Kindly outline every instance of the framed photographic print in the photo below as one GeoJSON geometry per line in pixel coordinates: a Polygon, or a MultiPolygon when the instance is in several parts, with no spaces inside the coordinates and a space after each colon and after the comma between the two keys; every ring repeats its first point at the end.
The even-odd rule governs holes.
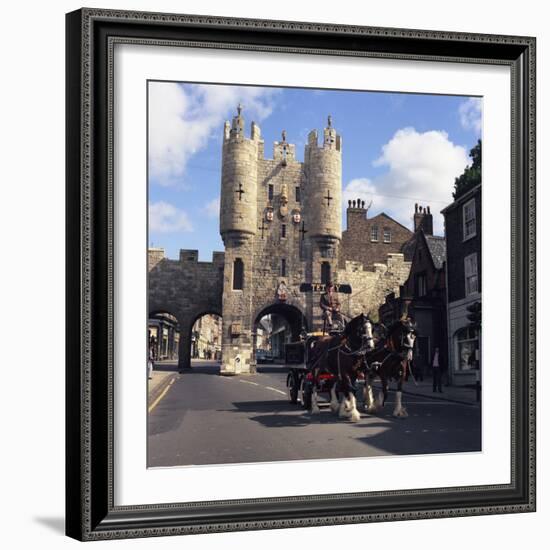
{"type": "Polygon", "coordinates": [[[535,507],[535,38],[87,9],[67,14],[67,535],[88,540],[534,511],[535,507]]]}

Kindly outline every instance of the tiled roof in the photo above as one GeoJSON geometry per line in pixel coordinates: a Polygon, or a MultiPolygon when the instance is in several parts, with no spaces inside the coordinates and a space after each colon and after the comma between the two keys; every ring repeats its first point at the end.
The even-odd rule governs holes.
{"type": "Polygon", "coordinates": [[[439,236],[425,235],[426,242],[428,246],[434,265],[437,269],[441,269],[446,257],[446,245],[445,238],[439,236]]]}

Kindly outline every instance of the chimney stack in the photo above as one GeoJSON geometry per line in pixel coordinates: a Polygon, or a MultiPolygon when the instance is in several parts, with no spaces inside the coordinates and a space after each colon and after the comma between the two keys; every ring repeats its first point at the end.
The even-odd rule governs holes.
{"type": "Polygon", "coordinates": [[[430,206],[424,207],[415,203],[414,224],[414,233],[421,229],[423,230],[426,235],[433,235],[433,217],[430,211],[430,206]]]}

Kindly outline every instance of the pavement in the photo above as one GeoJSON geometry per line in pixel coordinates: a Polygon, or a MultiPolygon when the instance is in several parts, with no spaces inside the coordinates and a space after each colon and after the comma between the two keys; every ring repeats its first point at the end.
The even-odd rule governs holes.
{"type": "Polygon", "coordinates": [[[392,417],[395,393],[391,391],[384,409],[377,415],[362,413],[358,424],[339,419],[329,411],[328,403],[322,403],[320,415],[312,415],[298,404],[290,404],[286,384],[287,368],[277,365],[260,365],[256,374],[233,376],[219,376],[219,363],[193,361],[193,367],[178,374],[175,365],[159,365],[153,374],[156,402],[149,415],[148,430],[148,465],[152,467],[273,461],[394,455],[416,455],[437,453],[476,452],[481,451],[481,408],[461,389],[433,395],[430,380],[419,382],[417,387],[410,380],[406,387],[415,386],[402,398],[410,416],[404,419],[392,417]]]}
{"type": "Polygon", "coordinates": [[[428,398],[475,405],[481,405],[477,400],[476,389],[468,386],[442,386],[442,393],[438,392],[433,392],[432,382],[431,378],[426,378],[422,381],[409,379],[405,385],[403,391],[405,394],[422,396],[428,398]]]}
{"type": "Polygon", "coordinates": [[[172,380],[176,378],[178,375],[177,361],[161,361],[154,364],[152,375],[148,382],[148,405],[150,409],[153,403],[154,404],[163,393],[170,385],[172,380]]]}

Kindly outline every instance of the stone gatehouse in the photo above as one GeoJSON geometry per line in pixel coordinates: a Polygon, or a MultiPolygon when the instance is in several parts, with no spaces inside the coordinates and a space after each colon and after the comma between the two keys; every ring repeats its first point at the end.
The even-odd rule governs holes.
{"type": "Polygon", "coordinates": [[[361,312],[376,311],[389,292],[399,293],[399,287],[408,277],[410,265],[401,250],[414,234],[384,214],[378,216],[380,233],[374,235],[363,200],[348,203],[346,238],[342,240],[342,138],[333,127],[330,116],[320,141],[316,129],[309,133],[303,163],[296,159],[294,144],[288,142],[284,130],[280,141],[274,142],[272,158],[265,158],[264,145],[259,126],[252,122],[249,137],[245,135],[243,115],[239,106],[236,116],[224,126],[221,177],[220,231],[226,252],[214,252],[212,262],[199,262],[197,250],[181,250],[179,260],[165,259],[162,249],[150,249],[149,254],[149,313],[168,312],[177,318],[180,326],[179,363],[182,368],[190,365],[191,332],[195,320],[206,312],[222,316],[222,373],[243,373],[255,370],[256,332],[260,319],[270,313],[285,317],[294,338],[303,330],[319,330],[322,324],[318,292],[300,293],[300,283],[345,283],[352,286],[352,294],[340,296],[343,313],[353,317],[361,312]]]}

